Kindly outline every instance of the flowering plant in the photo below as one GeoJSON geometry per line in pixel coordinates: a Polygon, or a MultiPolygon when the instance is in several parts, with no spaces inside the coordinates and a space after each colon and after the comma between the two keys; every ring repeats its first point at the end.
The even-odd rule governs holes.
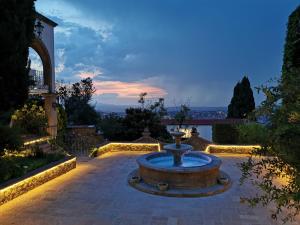
{"type": "Polygon", "coordinates": [[[11,118],[13,126],[21,128],[22,131],[27,134],[31,134],[42,135],[46,134],[47,123],[47,119],[44,108],[40,106],[39,106],[34,103],[30,105],[25,104],[21,109],[15,111],[11,118]]]}

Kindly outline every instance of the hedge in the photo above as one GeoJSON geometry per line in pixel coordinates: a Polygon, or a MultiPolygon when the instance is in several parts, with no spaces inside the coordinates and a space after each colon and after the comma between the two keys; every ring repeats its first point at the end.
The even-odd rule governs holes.
{"type": "Polygon", "coordinates": [[[237,144],[238,142],[238,138],[239,134],[237,129],[235,125],[227,124],[214,124],[212,127],[212,138],[214,143],[219,144],[237,144]]]}

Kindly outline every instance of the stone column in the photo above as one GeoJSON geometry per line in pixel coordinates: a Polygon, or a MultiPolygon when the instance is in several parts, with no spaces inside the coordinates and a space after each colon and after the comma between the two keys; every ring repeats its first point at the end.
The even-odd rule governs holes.
{"type": "Polygon", "coordinates": [[[45,99],[45,105],[44,105],[47,118],[48,118],[48,126],[47,130],[48,134],[52,136],[52,137],[56,137],[57,133],[57,120],[56,101],[56,94],[52,93],[48,93],[50,94],[45,94],[43,95],[45,99]]]}

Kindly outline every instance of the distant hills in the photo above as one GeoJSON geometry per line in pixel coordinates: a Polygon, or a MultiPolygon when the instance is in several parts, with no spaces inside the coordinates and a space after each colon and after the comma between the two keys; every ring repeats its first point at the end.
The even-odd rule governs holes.
{"type": "MultiPolygon", "coordinates": [[[[125,112],[126,109],[130,107],[137,107],[137,105],[131,105],[133,106],[125,105],[117,105],[109,104],[97,103],[96,108],[97,111],[108,113],[111,112],[121,113],[125,112]]],[[[227,107],[190,107],[191,111],[197,111],[199,112],[204,111],[227,111],[227,107]]],[[[170,112],[177,112],[179,109],[179,107],[167,107],[167,111],[170,112]]]]}
{"type": "Polygon", "coordinates": [[[113,112],[117,113],[121,113],[125,112],[126,109],[130,107],[131,106],[125,105],[117,105],[109,104],[97,103],[96,108],[97,111],[108,113],[113,112]]]}
{"type": "MultiPolygon", "coordinates": [[[[191,111],[227,111],[227,107],[190,107],[191,111]]],[[[167,110],[170,111],[179,111],[180,107],[167,107],[167,110]]]]}

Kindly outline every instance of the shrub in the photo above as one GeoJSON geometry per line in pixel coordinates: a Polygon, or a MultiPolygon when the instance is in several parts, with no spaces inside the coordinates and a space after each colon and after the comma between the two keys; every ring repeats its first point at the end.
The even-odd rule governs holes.
{"type": "Polygon", "coordinates": [[[1,158],[0,156],[0,172],[1,170],[0,177],[0,182],[2,182],[11,179],[15,177],[19,177],[23,175],[23,168],[16,164],[11,160],[7,158],[1,158]]]}
{"type": "Polygon", "coordinates": [[[212,134],[213,142],[217,143],[218,144],[237,144],[238,138],[238,131],[235,125],[227,124],[214,124],[212,128],[212,134]]]}
{"type": "Polygon", "coordinates": [[[26,134],[46,135],[47,122],[47,118],[45,112],[45,111],[41,106],[37,106],[37,105],[33,103],[34,104],[30,105],[25,104],[23,108],[19,110],[16,110],[14,114],[12,115],[12,119],[13,127],[18,127],[26,134]]]}
{"type": "Polygon", "coordinates": [[[263,85],[257,89],[263,92],[266,98],[256,111],[257,115],[269,118],[268,130],[270,134],[262,149],[255,152],[248,160],[241,164],[242,175],[241,182],[245,182],[247,180],[261,189],[254,195],[248,196],[244,199],[252,206],[259,204],[266,206],[269,204],[276,207],[272,214],[272,218],[277,219],[279,215],[283,222],[293,221],[300,212],[300,113],[300,106],[299,102],[300,96],[300,41],[300,34],[299,30],[300,26],[300,5],[290,16],[289,19],[285,45],[281,79],[278,80],[277,84],[271,86],[267,85],[263,85]],[[266,152],[274,157],[263,157],[259,158],[256,156],[263,156],[266,152]]]}
{"type": "Polygon", "coordinates": [[[251,123],[249,124],[245,124],[239,125],[236,127],[238,131],[238,143],[241,144],[260,144],[265,143],[265,142],[268,138],[268,130],[264,125],[255,123],[251,123]]]}
{"type": "Polygon", "coordinates": [[[41,149],[39,145],[34,145],[31,151],[32,152],[32,156],[36,158],[42,158],[45,156],[45,152],[44,154],[43,149],[41,149]]]}
{"type": "Polygon", "coordinates": [[[65,131],[65,130],[67,126],[67,115],[64,109],[61,105],[58,105],[57,110],[57,118],[58,122],[57,120],[58,125],[57,126],[58,132],[61,132],[65,131]]]}
{"type": "Polygon", "coordinates": [[[7,126],[0,126],[0,156],[4,153],[4,149],[14,150],[18,150],[23,144],[20,134],[20,132],[19,130],[14,128],[10,128],[7,126]]]}

